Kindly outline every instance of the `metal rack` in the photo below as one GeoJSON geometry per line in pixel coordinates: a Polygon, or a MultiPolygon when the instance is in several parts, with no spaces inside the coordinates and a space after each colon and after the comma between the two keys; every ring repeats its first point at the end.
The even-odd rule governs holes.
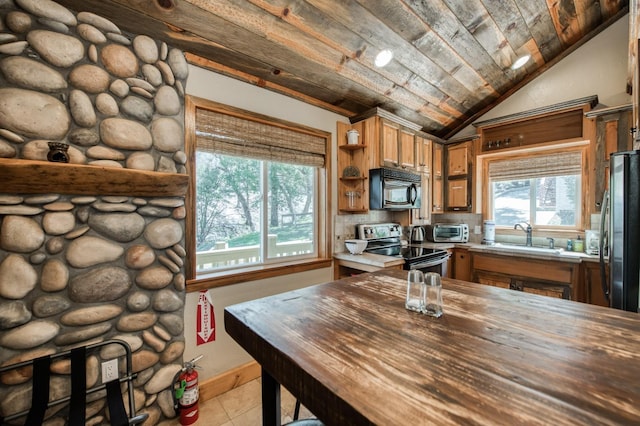
{"type": "MultiPolygon", "coordinates": [[[[138,424],[147,419],[148,415],[147,413],[136,415],[135,410],[134,390],[131,382],[136,378],[137,374],[132,372],[132,355],[130,346],[125,341],[114,339],[105,341],[80,347],[85,349],[85,356],[94,352],[106,346],[114,344],[124,347],[126,362],[126,374],[117,378],[113,382],[117,381],[119,389],[120,384],[127,382],[127,386],[129,407],[128,425],[138,424]]],[[[45,361],[49,362],[61,358],[71,358],[73,352],[80,348],[75,348],[70,350],[17,363],[6,366],[0,367],[0,374],[13,370],[26,367],[32,367],[39,362],[45,361]]],[[[71,395],[45,402],[47,406],[42,409],[48,408],[71,401],[74,396],[73,389],[71,395]]],[[[0,419],[0,423],[13,420],[27,415],[34,409],[33,405],[30,409],[15,413],[0,419]]],[[[85,390],[85,396],[106,389],[110,382],[94,386],[85,390]]],[[[37,382],[34,372],[33,382],[34,388],[32,392],[36,391],[35,387],[37,382]]],[[[117,403],[121,404],[124,409],[124,402],[121,398],[117,403]]],[[[83,374],[82,380],[86,381],[86,374],[83,374]]],[[[74,372],[72,366],[72,381],[74,372]]],[[[49,380],[48,373],[46,379],[49,380]]]]}

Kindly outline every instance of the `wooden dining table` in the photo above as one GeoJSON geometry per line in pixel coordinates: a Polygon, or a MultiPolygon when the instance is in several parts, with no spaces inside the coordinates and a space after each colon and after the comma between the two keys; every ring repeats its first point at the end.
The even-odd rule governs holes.
{"type": "Polygon", "coordinates": [[[640,314],[451,279],[442,278],[444,315],[437,319],[404,308],[407,271],[385,270],[313,286],[231,306],[225,309],[225,330],[262,366],[263,425],[280,425],[280,385],[284,386],[326,425],[516,425],[530,424],[551,425],[640,424],[640,314]]]}

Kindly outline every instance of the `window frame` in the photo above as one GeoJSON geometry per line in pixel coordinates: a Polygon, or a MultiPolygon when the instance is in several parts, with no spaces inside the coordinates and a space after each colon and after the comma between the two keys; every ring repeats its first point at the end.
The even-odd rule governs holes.
{"type": "Polygon", "coordinates": [[[191,95],[185,95],[185,152],[187,156],[186,170],[189,176],[189,189],[185,198],[186,209],[185,226],[185,238],[187,249],[187,262],[185,266],[187,292],[280,276],[332,266],[330,231],[332,227],[330,209],[331,192],[332,134],[329,132],[244,110],[191,95]],[[325,139],[325,166],[317,169],[316,214],[317,256],[300,259],[287,259],[281,262],[271,262],[249,265],[237,268],[196,273],[195,211],[196,189],[195,183],[196,125],[196,113],[197,109],[206,109],[303,133],[325,139]]]}
{"type": "MultiPolygon", "coordinates": [[[[502,161],[512,159],[522,159],[536,154],[547,155],[565,152],[580,152],[582,159],[582,171],[580,175],[581,182],[580,213],[578,217],[578,222],[575,227],[560,227],[556,226],[532,225],[535,231],[540,231],[561,237],[573,235],[577,232],[582,232],[589,224],[588,196],[589,186],[589,158],[590,140],[585,140],[567,142],[556,142],[528,148],[514,149],[507,151],[491,153],[477,156],[478,170],[481,175],[481,194],[482,216],[485,220],[493,220],[492,211],[491,186],[489,178],[489,164],[493,161],[502,161]]],[[[512,233],[518,233],[522,231],[514,231],[510,226],[496,226],[496,229],[507,234],[512,233]]]]}

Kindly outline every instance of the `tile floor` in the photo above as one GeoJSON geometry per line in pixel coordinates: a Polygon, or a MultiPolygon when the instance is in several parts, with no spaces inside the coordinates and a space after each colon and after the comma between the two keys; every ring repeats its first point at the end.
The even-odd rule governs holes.
{"type": "MultiPolygon", "coordinates": [[[[262,425],[261,406],[261,379],[258,378],[216,397],[200,403],[199,419],[194,425],[221,426],[258,426],[262,425]]],[[[282,388],[281,395],[281,402],[282,424],[292,421],[296,400],[286,389],[282,388]]],[[[314,416],[302,405],[300,412],[299,419],[308,418],[314,416]]],[[[179,425],[179,420],[171,420],[170,425],[179,425]]]]}

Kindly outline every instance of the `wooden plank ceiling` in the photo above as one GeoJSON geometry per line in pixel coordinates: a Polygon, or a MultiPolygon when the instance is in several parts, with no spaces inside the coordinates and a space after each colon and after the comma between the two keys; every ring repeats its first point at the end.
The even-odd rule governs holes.
{"type": "Polygon", "coordinates": [[[76,12],[90,11],[111,19],[124,30],[136,34],[146,34],[184,50],[192,63],[305,101],[347,116],[353,116],[378,106],[422,126],[424,131],[447,139],[535,77],[628,12],[629,0],[255,0],[57,0],[76,12]],[[374,57],[382,49],[392,49],[395,58],[386,67],[376,68],[374,57]],[[525,53],[533,56],[528,64],[516,72],[509,67],[513,61],[525,53]]]}

